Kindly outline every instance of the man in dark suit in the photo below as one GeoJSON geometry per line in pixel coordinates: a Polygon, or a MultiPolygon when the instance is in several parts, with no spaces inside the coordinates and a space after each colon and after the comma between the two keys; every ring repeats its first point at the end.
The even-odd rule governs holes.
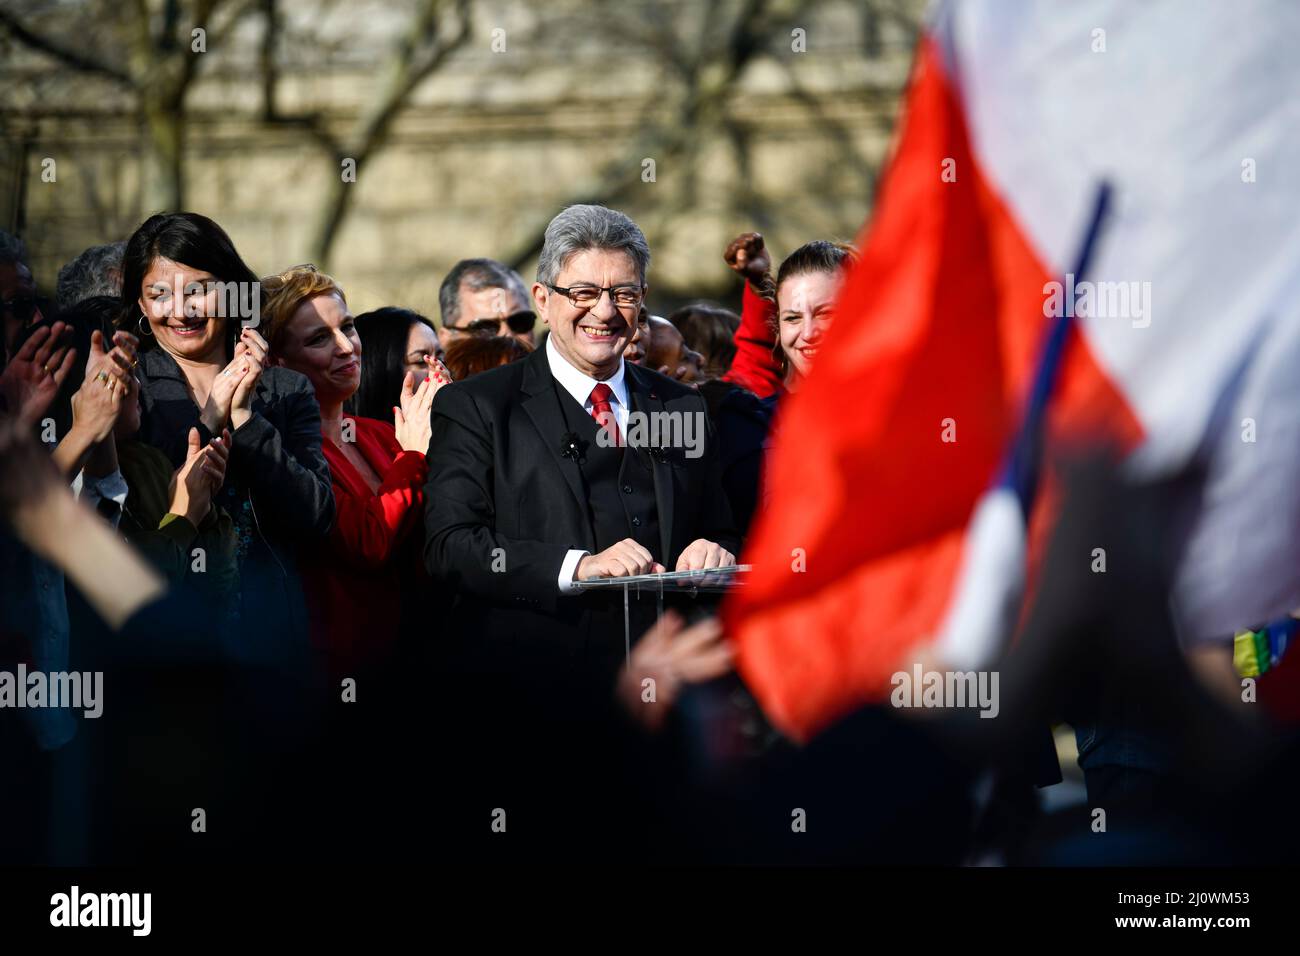
{"type": "MultiPolygon", "coordinates": [[[[608,696],[625,652],[621,591],[574,592],[575,580],[734,565],[738,544],[720,481],[719,458],[698,392],[622,359],[645,294],[649,250],[641,230],[623,214],[599,206],[571,206],[549,225],[531,294],[550,331],[546,345],[525,359],[445,388],[434,401],[427,487],[425,563],[431,575],[455,595],[454,628],[460,665],[554,701],[556,694],[608,696]]],[[[634,599],[629,606],[634,639],[654,621],[655,601],[634,599]]]]}
{"type": "MultiPolygon", "coordinates": [[[[695,390],[623,360],[645,293],[649,250],[641,230],[625,215],[602,207],[573,205],[548,226],[531,296],[550,331],[545,345],[525,359],[444,387],[433,403],[426,498],[425,566],[454,602],[430,627],[430,644],[446,677],[430,702],[434,725],[447,735],[432,746],[446,759],[446,817],[471,821],[465,834],[487,833],[487,809],[509,811],[511,840],[488,840],[487,851],[518,852],[527,838],[552,839],[573,853],[574,832],[563,824],[575,802],[609,815],[583,830],[595,846],[634,815],[627,801],[640,790],[625,783],[642,772],[636,737],[614,699],[615,682],[626,656],[622,589],[575,592],[575,580],[732,565],[738,546],[720,479],[720,463],[702,399],[695,390]]],[[[633,642],[654,623],[657,602],[649,592],[627,606],[633,642]]]]}

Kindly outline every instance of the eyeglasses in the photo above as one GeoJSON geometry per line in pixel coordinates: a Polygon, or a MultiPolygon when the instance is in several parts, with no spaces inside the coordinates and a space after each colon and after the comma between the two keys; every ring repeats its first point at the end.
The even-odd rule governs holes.
{"type": "Polygon", "coordinates": [[[592,285],[578,285],[566,288],[548,284],[548,288],[567,297],[575,308],[586,309],[595,308],[604,293],[608,292],[613,303],[618,309],[630,309],[639,307],[644,295],[644,287],[631,286],[599,287],[592,285]]]}
{"type": "Polygon", "coordinates": [[[485,318],[474,320],[464,325],[449,327],[454,331],[471,333],[495,335],[499,332],[501,322],[505,322],[513,334],[523,334],[532,330],[535,323],[535,315],[530,310],[523,310],[501,318],[485,318]]]}

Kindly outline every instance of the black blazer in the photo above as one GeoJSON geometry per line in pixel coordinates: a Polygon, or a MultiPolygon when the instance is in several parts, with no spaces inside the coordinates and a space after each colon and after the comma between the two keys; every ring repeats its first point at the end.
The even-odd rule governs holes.
{"type": "MultiPolygon", "coordinates": [[[[262,663],[272,667],[298,669],[308,658],[305,607],[296,568],[295,552],[324,540],[333,522],[335,507],[329,468],[323,453],[319,408],[310,382],[299,373],[275,366],[263,370],[255,389],[250,420],[233,430],[225,485],[217,500],[231,515],[240,545],[240,616],[227,631],[232,656],[250,663],[262,663]]],[[[185,460],[188,429],[196,426],[204,443],[212,439],[175,360],[158,346],[140,355],[142,426],[138,439],[163,451],[177,468],[185,460]]]]}
{"type": "MultiPolygon", "coordinates": [[[[506,643],[526,659],[536,650],[528,642],[541,637],[574,653],[580,649],[592,606],[610,602],[609,595],[560,596],[557,582],[562,563],[569,549],[596,550],[579,465],[561,455],[567,428],[560,402],[574,402],[552,377],[544,348],[521,360],[441,389],[433,402],[426,501],[425,567],[458,598],[461,626],[471,640],[495,643],[498,653],[511,653],[506,643]]],[[[711,431],[706,432],[703,455],[693,459],[677,453],[652,462],[660,545],[653,557],[671,570],[683,549],[697,538],[711,539],[736,554],[740,548],[721,481],[719,451],[711,431]]],[[[696,391],[657,373],[628,363],[626,373],[630,411],[699,413],[707,418],[704,401],[696,391]]],[[[620,610],[616,647],[621,657],[623,642],[620,610]]]]}
{"type": "MultiPolygon", "coordinates": [[[[274,365],[263,371],[255,388],[250,419],[240,429],[232,429],[232,445],[226,481],[256,495],[260,518],[291,537],[325,538],[333,521],[334,505],[330,473],[323,451],[319,408],[310,382],[302,374],[274,365]]],[[[139,440],[162,450],[177,468],[186,460],[188,428],[197,427],[204,444],[214,437],[200,419],[200,411],[191,398],[178,365],[163,349],[156,347],[142,354],[140,361],[142,424],[139,440]]]]}

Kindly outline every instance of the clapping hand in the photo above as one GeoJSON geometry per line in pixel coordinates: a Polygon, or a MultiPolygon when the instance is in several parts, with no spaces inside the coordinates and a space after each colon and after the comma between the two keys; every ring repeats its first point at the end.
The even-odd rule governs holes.
{"type": "Polygon", "coordinates": [[[69,327],[64,323],[56,321],[51,326],[38,328],[26,340],[0,374],[0,391],[11,414],[29,428],[37,424],[48,409],[76,359],[76,350],[63,343],[65,332],[69,327]]]}
{"type": "Polygon", "coordinates": [[[231,438],[228,429],[206,446],[202,446],[198,428],[190,428],[188,435],[187,459],[173,475],[170,488],[170,512],[185,517],[195,527],[199,526],[210,510],[212,498],[220,489],[224,482],[231,438]]]}
{"type": "Polygon", "coordinates": [[[251,417],[251,403],[256,385],[268,361],[269,347],[265,339],[253,327],[245,327],[241,332],[235,355],[235,363],[241,362],[241,376],[235,387],[230,407],[230,421],[233,427],[237,429],[251,417]]]}
{"type": "Polygon", "coordinates": [[[393,407],[396,436],[402,449],[424,453],[428,450],[431,433],[431,404],[438,391],[451,382],[450,374],[442,363],[430,355],[425,359],[430,373],[415,387],[415,373],[408,371],[404,377],[400,407],[393,407]]]}
{"type": "Polygon", "coordinates": [[[131,371],[135,362],[136,339],[127,332],[115,332],[113,348],[106,353],[104,335],[97,330],[92,333],[90,351],[82,384],[71,400],[74,430],[84,431],[90,444],[102,442],[111,434],[123,407],[123,400],[132,393],[134,383],[131,371]]]}

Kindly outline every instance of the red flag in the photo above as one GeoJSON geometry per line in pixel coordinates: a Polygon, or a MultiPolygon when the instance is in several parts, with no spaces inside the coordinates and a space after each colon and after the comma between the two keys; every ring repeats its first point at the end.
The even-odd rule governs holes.
{"type": "MultiPolygon", "coordinates": [[[[933,635],[948,604],[972,507],[995,473],[1013,433],[1044,330],[1043,287],[1052,277],[974,161],[959,101],[947,81],[937,46],[927,38],[919,48],[894,157],[882,182],[875,214],[859,243],[863,253],[842,291],[836,317],[812,374],[778,411],[773,449],[766,465],[764,503],[743,559],[755,566],[746,587],[732,594],[723,609],[726,628],[738,646],[738,669],[776,727],[799,740],[866,701],[883,697],[909,650],[933,635]]],[[[1053,416],[1087,428],[1081,412],[1112,418],[1130,435],[1139,430],[1106,379],[1076,340],[1068,350],[1053,416]]]]}

